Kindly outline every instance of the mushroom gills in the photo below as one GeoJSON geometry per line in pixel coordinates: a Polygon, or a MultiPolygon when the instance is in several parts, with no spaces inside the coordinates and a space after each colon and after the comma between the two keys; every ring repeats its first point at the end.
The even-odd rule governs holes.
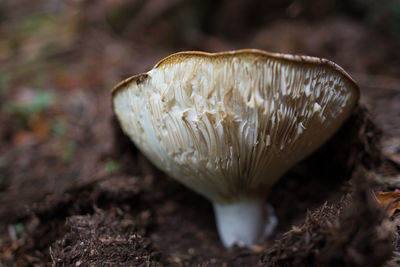
{"type": "Polygon", "coordinates": [[[236,244],[250,247],[261,240],[277,221],[265,208],[265,200],[273,185],[293,166],[316,150],[332,137],[351,113],[359,98],[358,86],[344,70],[334,63],[327,60],[313,57],[270,53],[258,50],[248,49],[213,54],[200,52],[183,52],[172,55],[162,60],[149,72],[134,76],[116,86],[113,92],[113,107],[122,128],[140,150],[156,166],[172,177],[210,200],[214,206],[216,221],[222,242],[228,247],[236,244]]]}

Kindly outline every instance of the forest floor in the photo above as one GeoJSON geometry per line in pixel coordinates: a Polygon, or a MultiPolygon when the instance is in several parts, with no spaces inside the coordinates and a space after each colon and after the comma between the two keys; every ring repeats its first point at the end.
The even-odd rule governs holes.
{"type": "Polygon", "coordinates": [[[400,217],[395,205],[385,207],[385,200],[398,201],[400,197],[396,191],[400,186],[400,38],[383,32],[379,28],[341,12],[315,19],[308,19],[312,14],[301,15],[302,7],[290,5],[284,12],[291,18],[273,20],[261,23],[248,30],[226,22],[233,16],[244,26],[247,19],[229,9],[216,12],[221,21],[217,26],[205,24],[207,34],[197,31],[196,25],[206,19],[197,6],[183,5],[178,1],[164,1],[170,5],[135,4],[140,10],[129,23],[123,18],[125,7],[116,0],[94,5],[89,0],[63,6],[47,5],[44,0],[30,8],[11,2],[0,5],[3,16],[0,33],[8,38],[0,41],[0,266],[90,266],[120,265],[135,266],[330,266],[394,266],[400,263],[400,217]],[[249,249],[236,247],[226,250],[218,239],[211,204],[153,167],[121,131],[111,109],[110,89],[119,81],[131,75],[147,71],[160,59],[171,53],[182,50],[224,51],[241,48],[256,48],[277,52],[305,54],[327,58],[341,65],[359,84],[361,91],[360,105],[346,124],[330,142],[312,156],[289,171],[271,191],[267,201],[274,206],[279,223],[276,233],[261,244],[249,249]],[[200,21],[192,21],[181,14],[191,14],[200,21]]]}

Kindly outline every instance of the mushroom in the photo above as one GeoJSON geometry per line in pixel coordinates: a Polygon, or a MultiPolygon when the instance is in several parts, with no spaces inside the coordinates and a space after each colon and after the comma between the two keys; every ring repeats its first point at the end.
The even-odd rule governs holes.
{"type": "Polygon", "coordinates": [[[157,167],[180,182],[209,199],[213,204],[219,234],[224,246],[229,247],[235,244],[250,247],[260,241],[276,222],[271,212],[267,212],[265,200],[271,188],[283,174],[326,142],[339,128],[350,114],[359,97],[359,89],[353,79],[340,67],[331,61],[314,57],[272,53],[251,49],[218,53],[182,52],[171,55],[161,60],[147,73],[136,75],[121,82],[112,90],[113,108],[123,130],[141,151],[157,167]]]}

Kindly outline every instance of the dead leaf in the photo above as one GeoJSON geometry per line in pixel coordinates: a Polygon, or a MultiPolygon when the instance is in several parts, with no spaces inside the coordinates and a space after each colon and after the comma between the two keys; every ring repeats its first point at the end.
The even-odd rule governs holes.
{"type": "Polygon", "coordinates": [[[31,119],[29,122],[32,132],[34,136],[37,140],[42,140],[48,137],[50,130],[50,124],[47,118],[38,114],[35,114],[31,119]]]}
{"type": "Polygon", "coordinates": [[[14,145],[18,146],[22,146],[32,142],[33,139],[31,134],[27,131],[23,130],[18,130],[13,134],[12,141],[14,145]]]}
{"type": "Polygon", "coordinates": [[[253,252],[257,253],[261,253],[265,248],[264,246],[258,245],[253,245],[251,248],[253,252]]]}
{"type": "Polygon", "coordinates": [[[376,191],[378,192],[374,192],[375,197],[378,203],[382,206],[386,208],[387,206],[388,210],[388,215],[393,216],[396,211],[400,209],[400,191],[388,192],[376,191]]]}
{"type": "Polygon", "coordinates": [[[400,154],[392,154],[388,156],[391,157],[389,158],[397,164],[400,165],[400,154]]]}

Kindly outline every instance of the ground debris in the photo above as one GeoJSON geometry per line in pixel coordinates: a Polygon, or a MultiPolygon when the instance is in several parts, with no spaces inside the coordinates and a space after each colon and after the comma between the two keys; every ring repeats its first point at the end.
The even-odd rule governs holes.
{"type": "Polygon", "coordinates": [[[281,239],[276,241],[273,246],[265,251],[261,259],[265,266],[382,266],[391,256],[391,245],[394,229],[383,209],[379,207],[372,195],[369,185],[360,173],[353,180],[355,189],[353,193],[349,194],[336,204],[332,205],[325,204],[313,212],[309,212],[305,221],[302,225],[293,227],[291,231],[284,234],[281,239]]]}
{"type": "Polygon", "coordinates": [[[97,208],[93,215],[80,216],[80,215],[69,217],[66,224],[70,229],[63,238],[55,242],[50,248],[50,253],[53,265],[54,266],[69,264],[73,266],[108,266],[114,264],[123,264],[129,266],[161,266],[157,259],[159,258],[159,254],[152,249],[151,241],[147,238],[135,233],[134,222],[131,218],[119,218],[124,215],[118,215],[115,209],[104,211],[97,208]],[[131,220],[131,224],[127,222],[131,220]]]}
{"type": "Polygon", "coordinates": [[[377,191],[379,192],[374,192],[374,195],[378,203],[385,208],[387,208],[389,216],[393,216],[395,212],[399,210],[400,206],[400,201],[399,203],[400,197],[400,193],[399,191],[391,192],[387,192],[377,191]]]}

